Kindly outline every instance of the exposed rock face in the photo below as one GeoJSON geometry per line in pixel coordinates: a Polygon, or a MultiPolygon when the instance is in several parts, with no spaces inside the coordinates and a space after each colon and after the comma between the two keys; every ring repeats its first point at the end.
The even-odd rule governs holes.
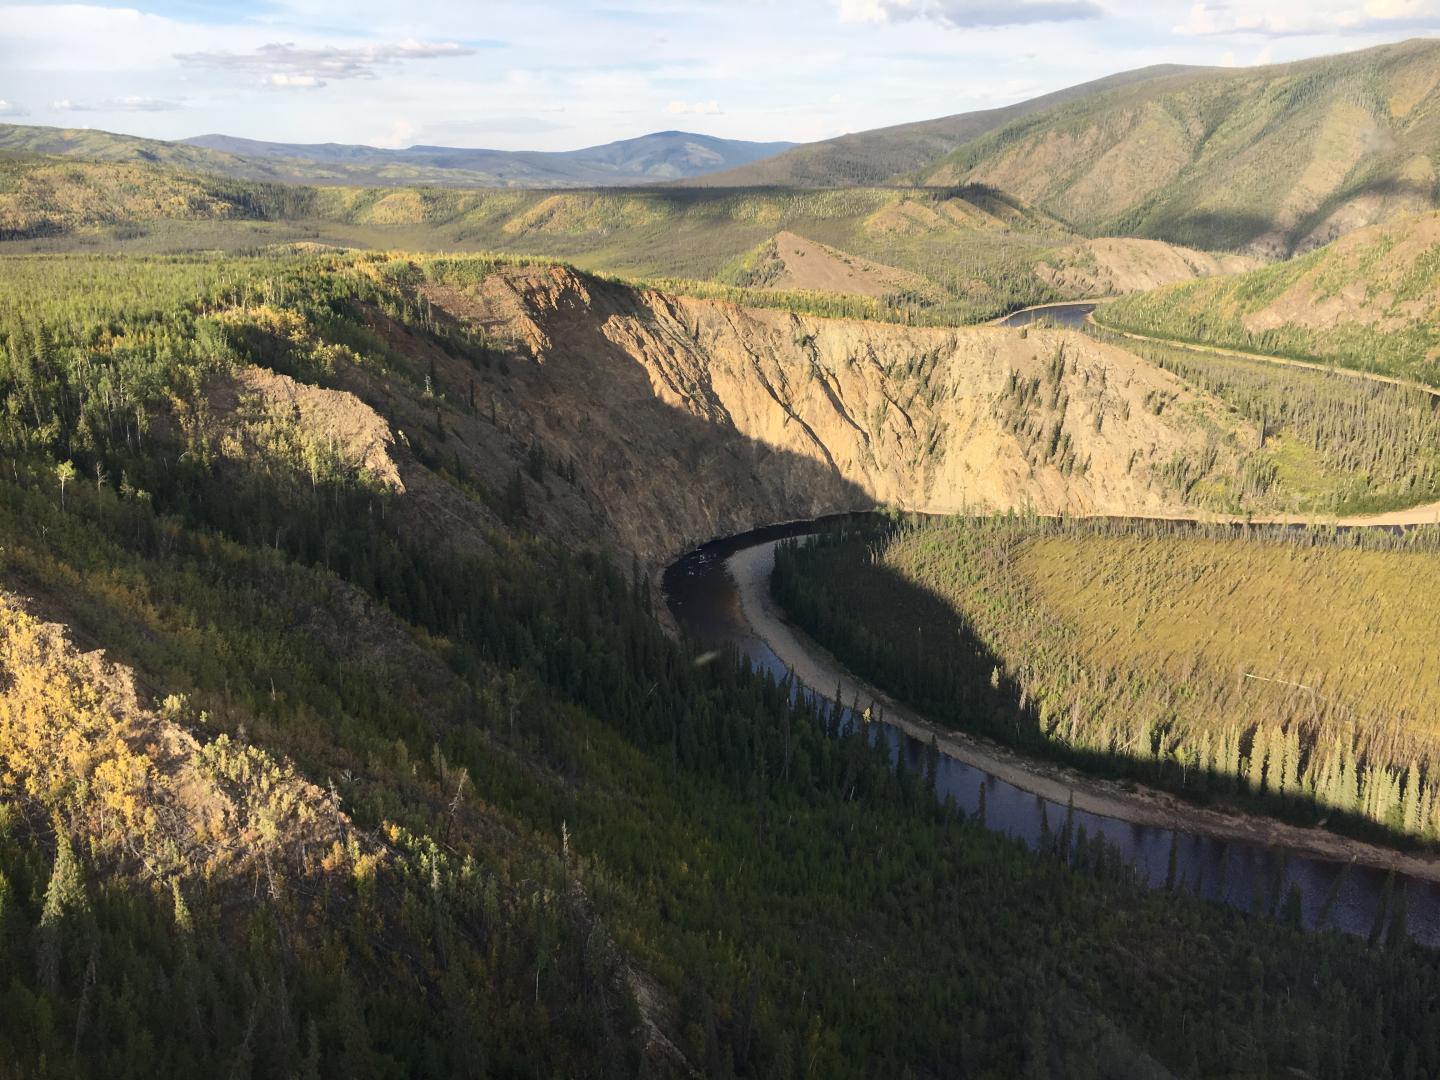
{"type": "MultiPolygon", "coordinates": [[[[497,272],[474,289],[432,288],[426,296],[438,308],[529,354],[506,377],[483,376],[482,394],[492,401],[450,421],[480,473],[499,429],[512,448],[500,467],[511,470],[520,448],[538,440],[551,460],[575,459],[578,499],[563,483],[537,511],[549,527],[635,552],[651,565],[694,542],[764,523],[887,504],[932,512],[1033,507],[1043,512],[1170,512],[1181,508],[1156,477],[1176,453],[1198,455],[1236,425],[1216,403],[1124,351],[1064,330],[930,329],[807,317],[629,289],[553,269],[497,272]]],[[[440,377],[451,385],[468,375],[459,364],[440,377]]]]}

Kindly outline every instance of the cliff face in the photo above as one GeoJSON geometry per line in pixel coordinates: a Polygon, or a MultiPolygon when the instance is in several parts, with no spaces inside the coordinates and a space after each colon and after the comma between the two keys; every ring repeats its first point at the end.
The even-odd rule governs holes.
{"type": "MultiPolygon", "coordinates": [[[[608,541],[653,563],[690,544],[759,524],[885,504],[932,512],[1033,507],[1042,512],[1106,513],[1171,512],[1181,507],[1157,477],[1176,456],[1200,456],[1218,432],[1250,440],[1217,404],[1126,352],[1064,330],[928,329],[807,317],[629,289],[551,268],[500,271],[472,288],[427,287],[426,298],[444,315],[483,327],[491,339],[510,343],[518,355],[505,374],[479,373],[478,404],[466,415],[445,416],[477,471],[497,475],[491,447],[506,470],[530,445],[542,445],[549,461],[575,461],[576,485],[553,484],[535,513],[558,531],[608,541]]],[[[441,358],[440,381],[454,386],[478,378],[457,361],[441,358]]]]}

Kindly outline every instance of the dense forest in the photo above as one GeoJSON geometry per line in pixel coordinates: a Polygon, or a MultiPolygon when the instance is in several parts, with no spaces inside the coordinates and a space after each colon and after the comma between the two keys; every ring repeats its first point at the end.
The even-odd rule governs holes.
{"type": "Polygon", "coordinates": [[[646,576],[613,556],[540,533],[532,509],[565,480],[542,460],[491,490],[449,466],[438,432],[415,434],[415,457],[490,524],[442,543],[415,522],[405,492],[295,424],[275,424],[240,463],[202,437],[208,375],[251,366],[324,387],[348,366],[389,373],[396,392],[426,399],[428,371],[389,345],[367,313],[380,309],[429,344],[482,365],[504,361],[508,344],[436,319],[414,292],[415,277],[480,271],[372,257],[285,253],[250,258],[11,260],[0,277],[0,680],[0,1076],[912,1076],[1391,1076],[1407,1080],[1440,1073],[1440,962],[1384,927],[1368,943],[1141,888],[1098,842],[1074,835],[1039,857],[934,800],[931,775],[898,770],[863,731],[845,731],[733,656],[702,656],[662,631],[646,576]]]}
{"type": "Polygon", "coordinates": [[[1108,776],[1131,776],[1193,796],[1409,843],[1440,840],[1440,768],[1427,644],[1440,622],[1440,609],[1414,590],[1440,560],[1440,535],[1428,528],[1402,533],[1231,526],[1098,519],[1074,521],[1007,516],[845,530],[779,548],[773,587],[788,612],[855,670],[941,722],[1108,776]]]}
{"type": "Polygon", "coordinates": [[[1341,372],[1320,371],[1165,343],[1124,338],[1100,325],[1089,325],[1086,332],[1138,354],[1198,389],[1214,394],[1256,427],[1256,444],[1245,448],[1238,466],[1228,473],[1208,466],[1204,459],[1175,460],[1169,475],[1196,504],[1237,511],[1274,508],[1340,515],[1375,513],[1440,499],[1440,396],[1421,388],[1363,379],[1341,372]]]}

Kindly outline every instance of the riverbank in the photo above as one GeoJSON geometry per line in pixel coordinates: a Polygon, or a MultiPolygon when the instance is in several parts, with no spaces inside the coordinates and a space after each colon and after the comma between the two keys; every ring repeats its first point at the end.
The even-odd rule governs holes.
{"type": "Polygon", "coordinates": [[[1402,873],[1418,879],[1440,882],[1440,858],[1414,855],[1355,840],[1317,828],[1305,828],[1263,817],[1198,807],[1161,791],[1089,777],[1070,769],[1035,761],[995,744],[934,724],[848,672],[828,651],[787,620],[771,596],[769,585],[775,541],[744,549],[730,558],[726,566],[735,582],[741,610],[753,633],[808,687],[829,698],[838,687],[845,700],[880,704],[886,723],[927,744],[933,738],[943,753],[1019,788],[1063,806],[1072,800],[1076,809],[1133,824],[1184,830],[1226,840],[1277,848],[1338,863],[1352,863],[1402,873]]]}

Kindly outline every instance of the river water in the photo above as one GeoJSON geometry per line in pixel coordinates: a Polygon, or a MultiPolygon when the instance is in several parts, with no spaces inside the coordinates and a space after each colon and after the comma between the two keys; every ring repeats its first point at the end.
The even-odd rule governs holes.
{"type": "Polygon", "coordinates": [[[1059,326],[1070,328],[1080,328],[1088,317],[1098,306],[1096,302],[1084,301],[1046,305],[1019,311],[996,323],[998,325],[1008,327],[1019,327],[1028,325],[1043,319],[1047,319],[1059,326]]]}
{"type": "MultiPolygon", "coordinates": [[[[1088,836],[1102,835],[1152,888],[1170,885],[1173,852],[1173,886],[1248,911],[1276,912],[1294,889],[1300,897],[1302,922],[1308,928],[1331,926],[1358,935],[1368,935],[1380,917],[1387,925],[1402,899],[1410,937],[1432,947],[1440,947],[1440,885],[1358,865],[1340,863],[1188,831],[1136,824],[1076,810],[1072,812],[1075,831],[1083,827],[1088,836]]],[[[788,670],[746,620],[727,563],[738,552],[819,531],[834,518],[767,528],[707,544],[672,564],[664,575],[664,594],[676,622],[700,645],[714,650],[733,646],[754,664],[781,679],[788,670]]],[[[942,755],[936,781],[939,798],[951,797],[968,815],[978,813],[984,791],[985,825],[1035,848],[1047,826],[1052,833],[1063,826],[1069,808],[1025,791],[953,757],[942,755]]],[[[927,745],[882,722],[877,725],[895,753],[904,755],[908,768],[917,773],[924,770],[927,745]]]]}

